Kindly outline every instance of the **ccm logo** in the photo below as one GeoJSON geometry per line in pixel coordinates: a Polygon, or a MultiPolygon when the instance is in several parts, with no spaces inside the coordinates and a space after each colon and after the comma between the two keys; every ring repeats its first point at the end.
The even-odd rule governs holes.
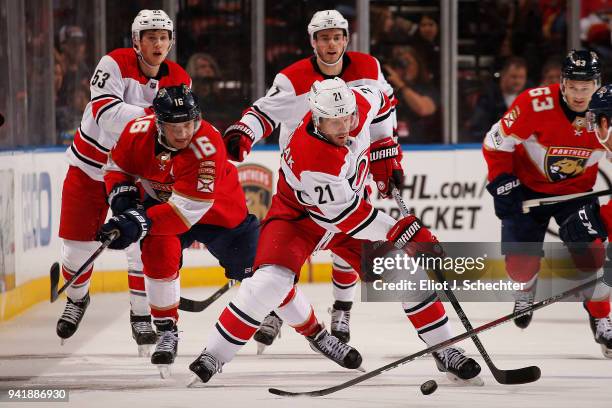
{"type": "Polygon", "coordinates": [[[520,182],[517,178],[517,180],[510,181],[505,184],[498,187],[496,191],[497,196],[498,195],[505,195],[509,193],[512,189],[519,186],[520,182]]]}
{"type": "Polygon", "coordinates": [[[421,228],[420,222],[415,220],[405,231],[396,241],[395,244],[398,248],[403,248],[407,243],[411,241],[421,228]]]}
{"type": "Polygon", "coordinates": [[[585,208],[581,209],[578,211],[579,217],[582,222],[583,226],[587,229],[588,233],[592,235],[596,235],[597,231],[593,228],[592,224],[588,219],[586,212],[585,208]]]}

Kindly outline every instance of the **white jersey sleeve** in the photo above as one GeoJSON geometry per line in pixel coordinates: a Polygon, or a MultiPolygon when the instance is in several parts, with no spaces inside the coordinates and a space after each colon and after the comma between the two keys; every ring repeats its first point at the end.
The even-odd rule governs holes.
{"type": "Polygon", "coordinates": [[[144,107],[129,104],[124,101],[126,86],[119,66],[115,60],[107,55],[102,58],[97,66],[90,83],[92,114],[95,121],[102,130],[119,135],[129,121],[137,117],[145,115],[144,107]]]}
{"type": "Polygon", "coordinates": [[[299,101],[290,80],[284,74],[278,73],[275,78],[272,86],[268,91],[266,95],[259,99],[249,108],[244,113],[240,121],[248,126],[255,133],[254,142],[256,143],[263,138],[266,138],[275,128],[281,124],[295,127],[296,123],[304,116],[302,110],[296,111],[296,107],[299,101]]]}
{"type": "Polygon", "coordinates": [[[395,110],[387,95],[381,89],[376,86],[370,85],[362,85],[353,88],[359,93],[370,103],[371,108],[368,114],[368,118],[371,142],[393,137],[395,114],[395,110]]]}
{"type": "Polygon", "coordinates": [[[355,238],[376,241],[386,239],[386,234],[396,222],[392,217],[376,209],[353,190],[345,176],[341,175],[337,176],[320,172],[304,171],[301,175],[301,184],[304,190],[302,194],[298,194],[303,202],[311,218],[322,227],[332,232],[343,232],[355,238]]]}

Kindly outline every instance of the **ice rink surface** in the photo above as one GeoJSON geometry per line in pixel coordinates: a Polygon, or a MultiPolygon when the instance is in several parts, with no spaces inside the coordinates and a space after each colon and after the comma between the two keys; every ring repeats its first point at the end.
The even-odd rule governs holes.
{"type": "MultiPolygon", "coordinates": [[[[162,380],[156,367],[146,358],[139,358],[129,328],[129,305],[127,293],[94,295],[79,331],[62,347],[55,333],[55,323],[65,304],[63,299],[54,304],[42,303],[10,321],[0,324],[0,389],[19,387],[59,387],[70,389],[70,402],[44,405],[115,408],[124,407],[218,407],[222,408],[329,407],[450,407],[522,408],[529,407],[612,407],[612,360],[604,359],[590,332],[586,313],[579,303],[556,304],[537,312],[529,329],[523,332],[510,322],[482,334],[481,338],[498,367],[506,369],[532,365],[540,366],[543,378],[532,384],[509,386],[497,384],[470,341],[459,344],[483,366],[484,387],[455,387],[437,370],[432,358],[427,356],[357,385],[326,397],[285,399],[268,393],[266,388],[274,387],[295,391],[312,390],[335,385],[360,374],[343,369],[311,351],[306,342],[290,328],[284,327],[281,338],[262,356],[257,356],[254,342],[248,343],[233,361],[202,388],[185,388],[191,374],[187,367],[203,348],[208,334],[221,310],[235,293],[235,288],[203,313],[181,313],[179,353],[171,379],[162,380]],[[434,394],[425,397],[419,392],[420,383],[434,378],[440,386],[434,394]]],[[[425,348],[397,303],[356,303],[353,308],[351,327],[352,344],[363,354],[365,369],[373,369],[425,348]]],[[[474,327],[511,312],[512,304],[472,303],[463,305],[474,327]]],[[[332,301],[331,286],[327,284],[302,285],[321,320],[329,325],[328,308],[332,301]]],[[[183,291],[183,296],[203,300],[217,288],[200,288],[183,291]]],[[[456,333],[464,329],[448,303],[446,307],[456,333]]],[[[41,407],[41,403],[0,403],[0,406],[41,407]]]]}

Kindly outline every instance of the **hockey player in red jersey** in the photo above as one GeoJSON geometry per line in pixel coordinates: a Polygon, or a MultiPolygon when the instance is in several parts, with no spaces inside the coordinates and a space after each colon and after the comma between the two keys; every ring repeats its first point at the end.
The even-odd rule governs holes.
{"type": "MultiPolygon", "coordinates": [[[[599,239],[606,239],[612,229],[612,202],[608,202],[600,208],[596,205],[591,203],[581,207],[569,217],[561,226],[559,232],[563,241],[573,243],[589,243],[599,239]]],[[[612,153],[612,83],[600,88],[592,97],[587,114],[587,126],[594,131],[599,141],[611,156],[612,153]]],[[[590,325],[596,342],[600,344],[604,355],[608,358],[612,358],[612,321],[609,315],[603,316],[597,316],[589,315],[590,325]]],[[[604,281],[608,286],[612,286],[612,272],[610,268],[610,247],[608,242],[608,264],[605,268],[604,281]]],[[[608,290],[602,290],[606,287],[598,287],[593,294],[603,296],[607,302],[608,290]]]]}
{"type": "MultiPolygon", "coordinates": [[[[227,363],[254,334],[263,318],[273,309],[277,310],[290,306],[282,312],[289,320],[306,322],[300,328],[313,349],[347,368],[358,368],[362,359],[357,351],[328,333],[317,321],[310,307],[305,310],[300,304],[307,304],[304,295],[294,289],[301,266],[313,251],[329,249],[343,258],[357,271],[361,271],[362,244],[367,241],[388,240],[403,248],[408,242],[438,243],[435,238],[413,215],[396,221],[388,215],[375,209],[364,196],[366,179],[370,169],[370,148],[388,137],[391,126],[388,116],[392,104],[382,91],[372,86],[349,88],[339,77],[314,83],[309,94],[310,111],[288,140],[282,154],[280,176],[271,207],[262,225],[252,277],[243,281],[235,297],[221,314],[209,337],[204,352],[189,366],[200,381],[206,382],[227,363]],[[291,306],[285,304],[293,298],[291,306]]],[[[435,293],[431,291],[419,302],[401,304],[422,339],[431,346],[452,337],[449,323],[443,307],[435,293]]],[[[450,347],[433,354],[440,370],[452,374],[456,379],[467,380],[476,378],[481,368],[474,360],[466,357],[457,349],[450,347]]]]}
{"type": "MultiPolygon", "coordinates": [[[[102,167],[106,163],[108,154],[125,126],[130,120],[151,112],[151,105],[159,87],[191,83],[189,76],[180,66],[166,58],[174,40],[173,21],[161,10],[141,10],[132,23],[133,48],[117,49],[102,57],[90,79],[91,100],[85,110],[73,143],[67,151],[69,167],[63,186],[59,235],[62,239],[61,266],[64,279],[69,279],[84,263],[100,244],[94,241],[96,233],[105,220],[109,204],[114,215],[134,206],[140,198],[136,189],[120,187],[111,194],[108,203],[104,188],[102,167]]],[[[132,335],[139,346],[139,352],[144,355],[155,341],[144,284],[139,245],[132,245],[127,250],[131,311],[130,316],[132,335]]],[[[62,340],[71,337],[76,331],[89,303],[89,283],[93,269],[92,265],[89,270],[82,274],[67,290],[67,301],[65,309],[57,324],[57,334],[62,340]]]]}
{"type": "Polygon", "coordinates": [[[146,291],[149,299],[153,321],[157,329],[157,346],[151,357],[152,363],[163,367],[173,363],[177,352],[178,338],[177,322],[180,293],[179,271],[182,249],[196,240],[204,244],[225,269],[226,276],[231,279],[241,280],[250,272],[254,259],[260,224],[255,216],[248,214],[244,195],[235,166],[228,162],[221,135],[212,125],[202,119],[196,98],[186,85],[161,89],[153,102],[154,114],[129,121],[117,144],[111,151],[104,178],[107,191],[111,194],[121,186],[135,187],[135,183],[139,178],[146,193],[145,205],[129,209],[111,218],[101,229],[98,239],[104,241],[114,229],[121,233],[111,244],[112,248],[121,249],[141,239],[146,291]]]}
{"type": "MultiPolygon", "coordinates": [[[[533,304],[544,238],[550,220],[553,216],[560,226],[577,209],[586,204],[598,205],[597,199],[591,198],[532,209],[528,214],[522,214],[521,205],[523,200],[554,195],[577,193],[591,190],[595,182],[599,161],[605,154],[593,131],[587,128],[585,114],[592,95],[600,84],[600,65],[598,56],[594,52],[572,50],[567,56],[563,65],[561,83],[527,90],[520,94],[504,116],[493,126],[484,138],[483,151],[489,170],[487,190],[493,195],[496,215],[502,220],[502,251],[505,255],[506,270],[511,279],[524,284],[523,290],[518,293],[514,309],[520,311],[533,304]],[[514,242],[531,242],[540,244],[530,245],[528,251],[523,245],[518,250],[514,242]]],[[[601,240],[596,240],[586,252],[572,251],[572,256],[579,270],[590,271],[599,269],[603,262],[601,240]]],[[[611,312],[608,299],[600,301],[590,301],[584,304],[591,318],[603,318],[611,312]]],[[[533,315],[529,314],[515,320],[518,327],[527,328],[533,315]]]]}
{"type": "MultiPolygon", "coordinates": [[[[241,119],[226,130],[224,136],[230,159],[242,162],[250,151],[253,144],[269,136],[275,128],[280,127],[280,137],[279,141],[281,152],[286,145],[289,134],[296,128],[308,110],[307,95],[314,81],[340,77],[350,86],[371,84],[381,88],[395,106],[396,102],[392,88],[383,76],[377,59],[367,54],[356,52],[346,52],[349,39],[348,21],[336,9],[315,12],[308,26],[308,35],[315,55],[301,60],[289,66],[276,75],[273,85],[265,96],[259,99],[245,111],[241,119]]],[[[335,302],[331,309],[331,332],[346,343],[350,340],[350,312],[357,286],[358,275],[349,264],[336,255],[332,255],[333,264],[332,273],[333,293],[335,302]]],[[[279,332],[282,322],[281,318],[273,314],[265,320],[253,338],[261,344],[270,345],[279,332]]],[[[391,161],[380,162],[372,167],[377,167],[373,172],[374,178],[377,182],[385,179],[387,171],[385,166],[391,165],[391,161]]],[[[400,162],[401,151],[391,171],[395,171],[397,185],[403,184],[400,162]]],[[[396,128],[395,111],[393,107],[389,113],[396,128]]],[[[381,186],[380,192],[385,193],[386,179],[381,186]]]]}

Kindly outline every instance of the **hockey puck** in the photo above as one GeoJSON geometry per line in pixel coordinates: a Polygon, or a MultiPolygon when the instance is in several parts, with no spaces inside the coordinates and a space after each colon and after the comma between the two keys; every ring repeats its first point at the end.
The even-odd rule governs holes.
{"type": "Polygon", "coordinates": [[[437,382],[433,380],[429,380],[425,382],[420,386],[421,393],[425,395],[429,395],[436,391],[438,387],[437,382]]]}

